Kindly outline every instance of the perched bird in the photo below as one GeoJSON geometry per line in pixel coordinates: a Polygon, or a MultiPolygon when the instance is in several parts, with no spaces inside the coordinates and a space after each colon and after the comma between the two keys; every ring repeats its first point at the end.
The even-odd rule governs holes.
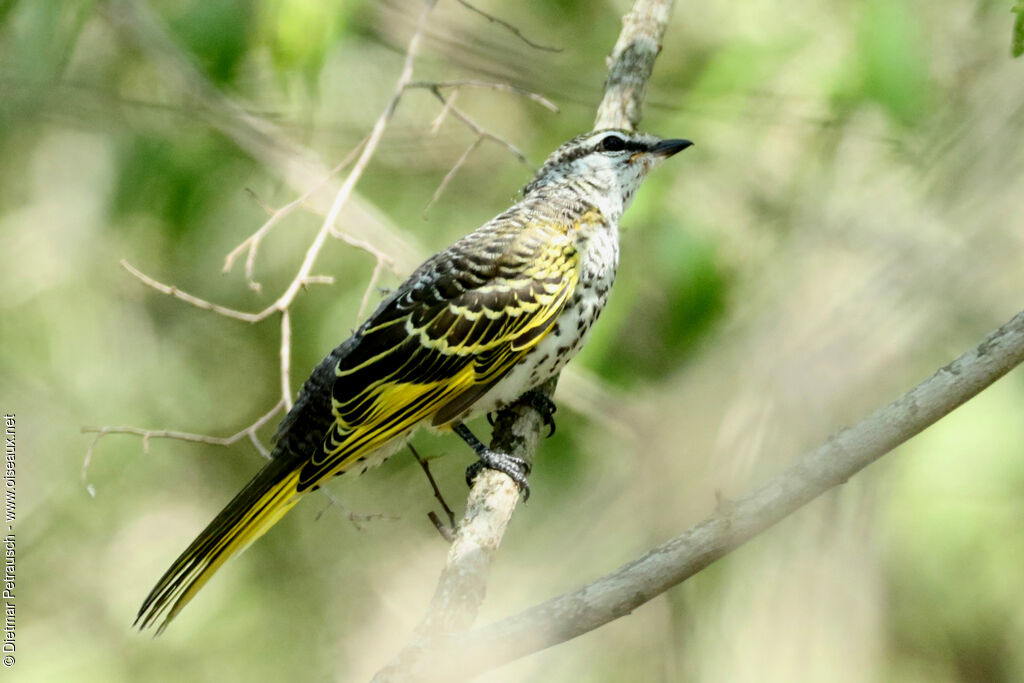
{"type": "MultiPolygon", "coordinates": [[[[135,623],[145,629],[162,619],[159,634],[224,563],[264,533],[306,494],[331,477],[353,470],[363,471],[384,461],[421,425],[454,430],[472,447],[480,461],[466,473],[468,480],[482,466],[506,472],[528,494],[525,463],[521,459],[486,448],[463,423],[468,418],[507,407],[560,371],[581,347],[604,306],[615,275],[618,258],[618,222],[647,173],[662,160],[690,146],[692,142],[618,130],[602,130],[575,137],[552,153],[523,191],[523,200],[425,262],[346,340],[317,365],[277,430],[272,459],[227,505],[163,575],[141,606],[135,623]]],[[[533,403],[550,422],[551,403],[545,397],[533,403]]]]}

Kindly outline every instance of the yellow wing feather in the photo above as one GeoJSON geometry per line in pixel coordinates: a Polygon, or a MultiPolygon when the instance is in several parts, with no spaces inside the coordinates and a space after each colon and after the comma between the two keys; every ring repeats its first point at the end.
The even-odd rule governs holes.
{"type": "Polygon", "coordinates": [[[564,227],[556,225],[522,225],[506,219],[503,228],[481,229],[427,262],[398,293],[382,305],[354,337],[342,344],[313,372],[295,406],[283,422],[272,461],[247,484],[168,569],[144,601],[136,621],[143,628],[163,619],[157,632],[162,631],[223,564],[262,535],[296,504],[300,496],[328,477],[341,472],[426,419],[442,417],[449,421],[470,405],[503,376],[548,333],[577,285],[579,258],[564,227]],[[332,392],[325,376],[336,358],[332,392]],[[309,440],[327,432],[320,449],[309,440]]]}
{"type": "MultiPolygon", "coordinates": [[[[404,317],[404,334],[391,346],[366,352],[369,358],[356,357],[350,364],[339,363],[333,405],[336,422],[325,441],[323,451],[314,455],[303,467],[298,489],[303,490],[346,470],[366,455],[436,414],[439,409],[484,386],[493,385],[546,336],[578,282],[578,254],[568,239],[549,240],[540,244],[544,250],[521,254],[524,263],[515,276],[498,277],[441,302],[417,324],[411,314],[404,317]],[[348,392],[347,381],[359,375],[372,375],[375,366],[392,366],[391,373],[377,373],[375,381],[348,392]],[[441,377],[432,378],[429,369],[441,367],[441,377]]],[[[390,321],[369,330],[388,332],[397,328],[390,321]]]]}

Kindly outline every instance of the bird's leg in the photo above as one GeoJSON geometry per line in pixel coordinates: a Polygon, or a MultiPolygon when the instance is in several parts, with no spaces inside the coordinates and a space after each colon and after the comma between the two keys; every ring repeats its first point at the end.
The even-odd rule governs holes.
{"type": "Polygon", "coordinates": [[[482,468],[494,469],[507,475],[518,485],[524,497],[524,501],[528,499],[530,491],[526,476],[531,472],[530,465],[522,458],[488,448],[461,422],[455,422],[452,426],[454,432],[460,436],[475,452],[479,460],[468,468],[466,472],[466,480],[470,487],[482,468]]]}
{"type": "Polygon", "coordinates": [[[556,427],[554,417],[557,407],[553,400],[545,394],[538,390],[534,389],[523,394],[518,401],[531,407],[541,416],[544,425],[549,428],[548,439],[555,433],[556,427]]]}

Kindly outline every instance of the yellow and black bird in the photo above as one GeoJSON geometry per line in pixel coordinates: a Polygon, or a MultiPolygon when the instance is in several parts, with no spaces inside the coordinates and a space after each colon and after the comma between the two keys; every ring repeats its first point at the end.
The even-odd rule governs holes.
{"type": "MultiPolygon", "coordinates": [[[[466,476],[485,466],[507,473],[527,494],[525,462],[483,446],[462,421],[510,405],[560,371],[579,350],[603,308],[614,279],[618,258],[618,222],[647,173],[660,161],[692,145],[689,141],[616,130],[602,130],[575,137],[552,153],[523,192],[522,201],[425,262],[348,338],[318,365],[303,386],[294,405],[278,427],[272,460],[244,487],[168,569],[142,604],[136,622],[143,629],[160,621],[161,632],[220,567],[274,525],[304,495],[329,478],[352,470],[361,471],[385,461],[420,426],[452,429],[471,446],[480,460],[466,476]]],[[[545,398],[535,404],[550,417],[551,406],[545,398]]]]}

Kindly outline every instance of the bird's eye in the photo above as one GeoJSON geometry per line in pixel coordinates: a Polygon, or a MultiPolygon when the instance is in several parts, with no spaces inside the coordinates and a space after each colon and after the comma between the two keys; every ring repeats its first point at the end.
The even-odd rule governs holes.
{"type": "Polygon", "coordinates": [[[614,135],[609,135],[602,139],[599,144],[599,148],[601,151],[614,152],[625,150],[625,142],[621,137],[614,135]]]}

